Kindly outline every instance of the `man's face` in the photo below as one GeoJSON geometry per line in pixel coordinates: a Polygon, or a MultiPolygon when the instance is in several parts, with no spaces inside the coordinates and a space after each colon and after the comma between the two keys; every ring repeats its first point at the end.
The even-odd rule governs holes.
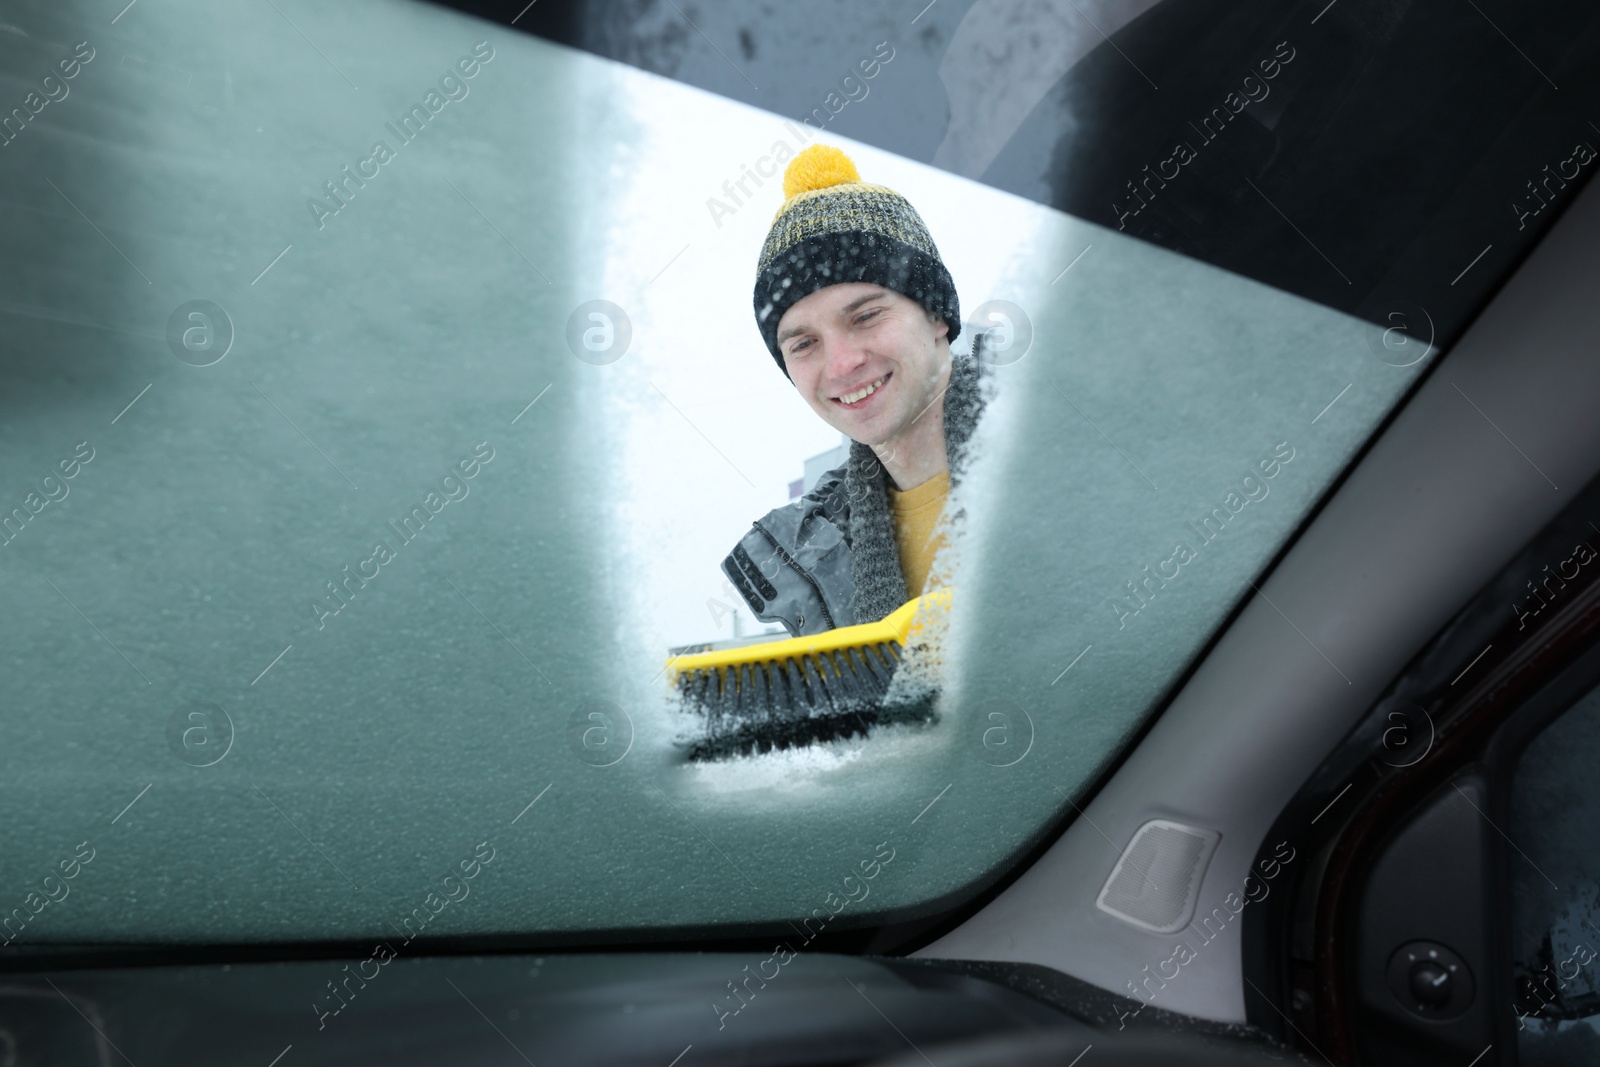
{"type": "Polygon", "coordinates": [[[832,285],[813,292],[790,307],[781,318],[777,337],[788,374],[809,406],[828,423],[852,439],[874,447],[898,441],[920,419],[932,417],[929,410],[948,384],[950,365],[947,324],[904,295],[872,283],[854,282],[832,285]]]}

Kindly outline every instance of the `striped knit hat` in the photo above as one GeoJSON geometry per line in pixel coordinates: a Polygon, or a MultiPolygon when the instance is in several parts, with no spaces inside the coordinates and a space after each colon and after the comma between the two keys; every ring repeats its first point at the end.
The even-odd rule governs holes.
{"type": "Polygon", "coordinates": [[[953,341],[960,333],[959,304],[954,284],[921,217],[905,198],[885,186],[862,182],[853,162],[838,148],[818,144],[807,147],[788,164],[784,176],[785,203],[779,208],[760,254],[753,306],[761,334],[780,369],[788,376],[776,338],[780,320],[787,309],[814,291],[839,283],[870,282],[901,293],[944,319],[948,327],[947,340],[953,341]]]}

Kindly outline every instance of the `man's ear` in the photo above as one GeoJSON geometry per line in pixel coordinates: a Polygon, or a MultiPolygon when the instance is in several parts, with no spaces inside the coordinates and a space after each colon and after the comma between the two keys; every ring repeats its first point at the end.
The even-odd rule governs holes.
{"type": "Polygon", "coordinates": [[[935,323],[934,336],[936,341],[941,339],[947,336],[949,332],[949,323],[942,317],[936,315],[932,310],[927,311],[931,323],[935,323]]]}

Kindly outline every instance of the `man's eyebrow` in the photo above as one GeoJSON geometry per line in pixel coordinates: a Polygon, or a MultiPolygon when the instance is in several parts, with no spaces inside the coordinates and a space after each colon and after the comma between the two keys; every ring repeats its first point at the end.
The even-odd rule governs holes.
{"type": "MultiPolygon", "coordinates": [[[[880,288],[853,301],[839,310],[841,314],[848,315],[856,310],[866,303],[879,299],[887,295],[888,290],[880,288]]],[[[807,326],[793,326],[779,333],[776,340],[779,345],[795,335],[806,332],[807,326]]]]}

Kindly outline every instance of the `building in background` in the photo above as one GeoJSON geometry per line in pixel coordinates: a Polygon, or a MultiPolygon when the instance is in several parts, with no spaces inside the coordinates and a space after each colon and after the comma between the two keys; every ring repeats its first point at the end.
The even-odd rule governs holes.
{"type": "Polygon", "coordinates": [[[789,483],[789,499],[794,500],[811,490],[825,473],[844,464],[848,457],[850,440],[841,434],[839,444],[833,448],[808,458],[804,462],[802,478],[789,483]]]}

